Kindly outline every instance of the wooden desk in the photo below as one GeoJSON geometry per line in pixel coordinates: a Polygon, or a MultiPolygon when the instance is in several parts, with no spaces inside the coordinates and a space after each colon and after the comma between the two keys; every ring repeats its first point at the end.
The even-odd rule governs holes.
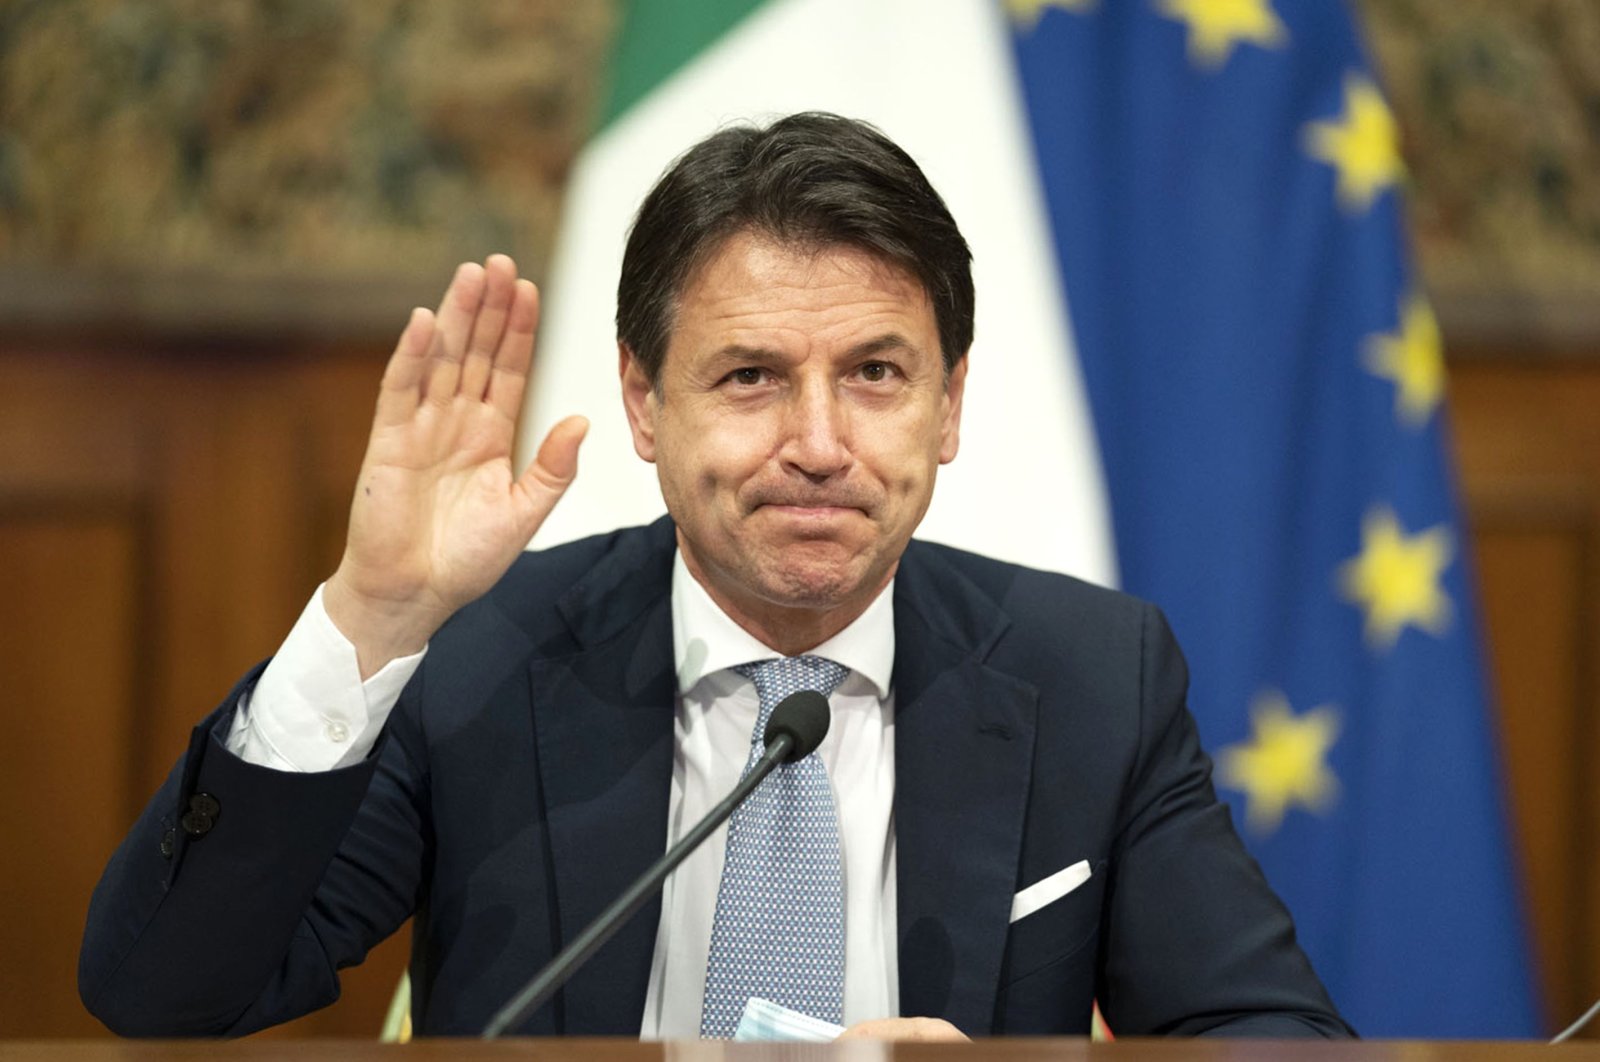
{"type": "Polygon", "coordinates": [[[401,1047],[362,1040],[252,1041],[0,1041],[0,1062],[155,1062],[159,1060],[237,1059],[258,1062],[357,1062],[364,1060],[430,1062],[520,1059],[541,1062],[957,1062],[1276,1062],[1514,1062],[1600,1060],[1600,1042],[1576,1042],[1552,1048],[1537,1042],[1383,1042],[1128,1040],[1102,1045],[1076,1039],[1025,1039],[981,1041],[960,1045],[853,1043],[833,1045],[702,1043],[641,1043],[625,1040],[575,1039],[510,1039],[492,1043],[469,1040],[422,1040],[401,1047]]]}

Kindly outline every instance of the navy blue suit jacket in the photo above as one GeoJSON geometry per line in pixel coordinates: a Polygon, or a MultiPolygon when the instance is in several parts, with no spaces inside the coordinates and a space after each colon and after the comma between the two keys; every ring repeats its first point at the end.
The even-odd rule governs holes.
{"type": "MultiPolygon", "coordinates": [[[[245,764],[220,745],[241,685],[195,733],[190,748],[112,859],[92,901],[80,963],[80,990],[89,1009],[118,1032],[149,1035],[240,1034],[308,1012],[338,997],[337,974],[413,914],[414,1023],[420,1034],[470,1034],[665,849],[675,693],[670,606],[673,527],[665,521],[522,557],[496,587],[441,629],[366,763],[321,775],[293,775],[245,764]],[[196,838],[175,827],[194,792],[218,801],[214,828],[196,838]]],[[[1297,944],[1289,917],[1234,834],[1185,705],[1186,669],[1157,610],[1116,592],[933,545],[911,543],[895,581],[896,826],[901,1013],[945,1017],[970,1035],[1085,1033],[1096,997],[1113,1029],[1122,1033],[1348,1034],[1297,944]],[[1023,888],[1085,858],[1094,871],[1087,884],[1011,925],[1012,896],[1023,888]]],[[[658,901],[633,918],[523,1031],[537,1034],[638,1035],[660,911],[658,901]]]]}

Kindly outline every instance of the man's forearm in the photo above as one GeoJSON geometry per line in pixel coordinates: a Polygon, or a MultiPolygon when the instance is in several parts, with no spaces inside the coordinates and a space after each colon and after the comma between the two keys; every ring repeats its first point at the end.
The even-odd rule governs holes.
{"type": "Polygon", "coordinates": [[[238,1031],[255,1010],[271,1011],[255,1028],[313,1009],[335,998],[334,957],[324,953],[316,934],[301,934],[303,918],[369,787],[377,761],[371,758],[351,768],[313,774],[288,773],[250,764],[230,754],[213,731],[230,723],[227,705],[196,729],[189,752],[170,774],[112,858],[92,898],[79,962],[79,989],[86,1007],[115,1031],[128,1035],[220,1035],[238,1031]],[[214,811],[200,819],[189,814],[201,793],[214,811]]]}

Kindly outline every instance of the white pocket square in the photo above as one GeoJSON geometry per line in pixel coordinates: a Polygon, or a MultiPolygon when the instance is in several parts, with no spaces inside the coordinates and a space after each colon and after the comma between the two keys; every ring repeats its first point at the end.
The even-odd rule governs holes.
{"type": "Polygon", "coordinates": [[[1085,859],[1054,873],[1017,893],[1014,899],[1009,922],[1014,923],[1054,902],[1088,881],[1091,875],[1090,863],[1085,859]]]}

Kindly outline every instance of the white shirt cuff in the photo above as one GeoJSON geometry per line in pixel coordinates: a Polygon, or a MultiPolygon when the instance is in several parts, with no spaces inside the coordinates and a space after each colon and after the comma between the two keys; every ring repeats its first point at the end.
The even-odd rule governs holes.
{"type": "Polygon", "coordinates": [[[301,773],[320,772],[357,763],[369,754],[402,690],[424,658],[427,650],[392,660],[364,682],[360,678],[356,650],[327,615],[320,585],[281,647],[252,690],[241,697],[226,744],[231,752],[254,764],[301,773]]]}

